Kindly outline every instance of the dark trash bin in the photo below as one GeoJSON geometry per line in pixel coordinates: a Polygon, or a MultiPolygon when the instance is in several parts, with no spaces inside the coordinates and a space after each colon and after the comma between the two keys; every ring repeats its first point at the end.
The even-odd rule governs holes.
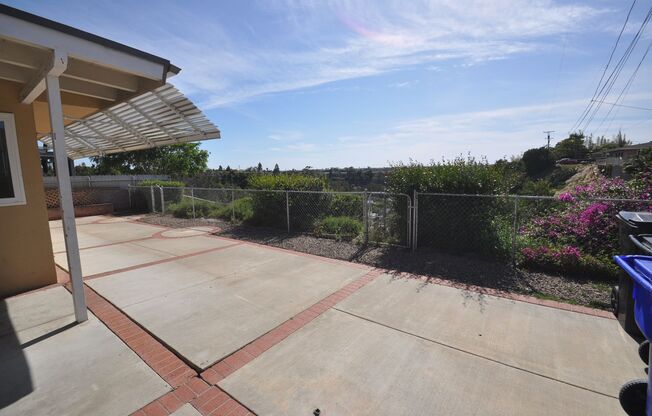
{"type": "MultiPolygon", "coordinates": [[[[652,235],[652,213],[648,212],[637,212],[621,211],[617,216],[619,223],[619,239],[621,255],[631,255],[635,254],[652,255],[652,252],[646,250],[647,240],[639,241],[637,239],[643,235],[652,235]]],[[[615,314],[624,330],[634,338],[641,341],[642,335],[635,321],[633,311],[632,285],[631,278],[628,274],[621,270],[619,280],[619,284],[612,290],[612,304],[615,314]]]]}

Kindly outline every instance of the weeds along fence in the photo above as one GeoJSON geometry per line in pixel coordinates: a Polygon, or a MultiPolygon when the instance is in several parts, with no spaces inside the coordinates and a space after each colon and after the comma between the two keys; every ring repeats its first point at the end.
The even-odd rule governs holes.
{"type": "Polygon", "coordinates": [[[173,215],[182,218],[215,218],[255,226],[271,227],[291,233],[303,233],[338,239],[388,244],[408,247],[411,240],[411,201],[408,195],[377,192],[338,192],[203,188],[137,187],[129,187],[130,202],[132,209],[173,215]]]}
{"type": "Polygon", "coordinates": [[[426,248],[458,254],[470,254],[527,265],[539,270],[591,276],[614,277],[617,270],[611,258],[619,252],[617,213],[621,211],[652,211],[652,200],[564,198],[542,196],[476,195],[415,192],[411,195],[376,192],[334,192],[233,189],[130,187],[132,206],[150,212],[159,212],[185,218],[216,218],[258,226],[272,227],[291,233],[305,233],[361,242],[385,243],[417,249],[426,248]]]}

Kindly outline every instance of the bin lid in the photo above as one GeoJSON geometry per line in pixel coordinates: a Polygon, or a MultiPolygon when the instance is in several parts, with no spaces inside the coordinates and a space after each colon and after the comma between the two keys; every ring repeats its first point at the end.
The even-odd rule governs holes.
{"type": "Polygon", "coordinates": [[[619,266],[625,270],[634,281],[642,286],[646,290],[652,293],[652,256],[636,255],[620,255],[613,258],[619,266]]]}
{"type": "Polygon", "coordinates": [[[644,257],[640,256],[633,261],[635,270],[648,279],[648,281],[652,281],[652,257],[644,257]]]}
{"type": "Polygon", "coordinates": [[[652,212],[640,212],[620,211],[618,214],[622,219],[630,223],[635,225],[642,224],[652,224],[652,212]]]}
{"type": "Polygon", "coordinates": [[[652,234],[633,234],[628,237],[638,250],[640,250],[644,254],[652,256],[652,234]]]}

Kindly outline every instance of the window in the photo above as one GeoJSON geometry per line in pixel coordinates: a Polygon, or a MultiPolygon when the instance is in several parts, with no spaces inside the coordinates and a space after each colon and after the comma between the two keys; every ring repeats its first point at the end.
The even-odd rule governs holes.
{"type": "Polygon", "coordinates": [[[13,114],[0,113],[0,206],[18,205],[22,205],[26,203],[22,178],[15,125],[13,114]]]}

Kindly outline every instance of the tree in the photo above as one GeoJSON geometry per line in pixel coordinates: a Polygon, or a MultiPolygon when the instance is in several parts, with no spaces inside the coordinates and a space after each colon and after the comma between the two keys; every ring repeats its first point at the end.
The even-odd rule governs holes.
{"type": "Polygon", "coordinates": [[[580,133],[572,133],[568,138],[563,140],[556,144],[552,152],[555,158],[560,159],[564,158],[583,159],[588,155],[588,150],[585,144],[585,139],[584,135],[581,131],[580,133]]]}
{"type": "Polygon", "coordinates": [[[555,164],[550,151],[545,147],[528,149],[523,155],[522,161],[528,176],[533,177],[546,171],[554,166],[555,164]]]}
{"type": "Polygon", "coordinates": [[[256,169],[258,173],[259,172],[262,172],[263,168],[262,164],[263,163],[259,162],[256,169]]]}
{"type": "Polygon", "coordinates": [[[278,175],[280,173],[280,169],[278,164],[275,164],[273,172],[274,175],[278,175]]]}
{"type": "Polygon", "coordinates": [[[90,157],[98,174],[166,174],[176,177],[190,177],[206,170],[209,152],[205,150],[201,150],[198,143],[185,143],[142,150],[112,154],[104,156],[90,157]]]}
{"type": "Polygon", "coordinates": [[[218,167],[218,171],[223,171],[223,169],[222,165],[219,165],[218,167]]]}

